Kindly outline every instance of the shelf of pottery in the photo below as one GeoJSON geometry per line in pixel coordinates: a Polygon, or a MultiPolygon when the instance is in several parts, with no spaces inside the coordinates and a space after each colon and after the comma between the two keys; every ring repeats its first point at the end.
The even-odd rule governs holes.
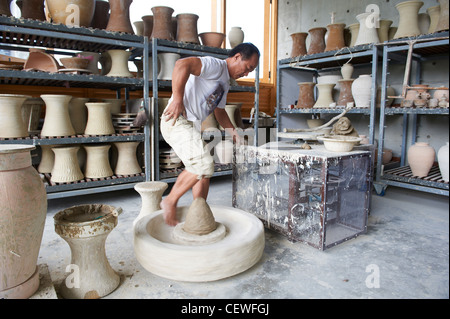
{"type": "MultiPolygon", "coordinates": [[[[140,105],[134,105],[119,95],[124,88],[126,97],[130,90],[142,90],[147,94],[149,89],[143,78],[137,77],[129,71],[128,64],[138,53],[147,52],[146,39],[131,33],[117,32],[113,26],[86,27],[95,12],[93,6],[88,13],[80,5],[79,25],[64,24],[70,16],[59,17],[52,9],[53,1],[47,1],[54,23],[46,21],[42,7],[23,1],[23,8],[30,6],[37,9],[38,15],[23,16],[19,19],[4,13],[0,17],[0,43],[5,53],[25,52],[26,59],[14,57],[0,61],[0,85],[22,85],[24,95],[0,94],[0,143],[35,145],[33,164],[39,172],[46,186],[48,199],[54,198],[131,188],[138,182],[150,180],[149,163],[149,148],[144,141],[150,140],[148,128],[133,126],[140,105]],[[34,97],[26,95],[26,85],[66,88],[91,88],[116,90],[116,99],[83,98],[61,93],[61,88],[54,94],[44,94],[34,97]]],[[[143,104],[148,111],[147,100],[143,104]]]]}

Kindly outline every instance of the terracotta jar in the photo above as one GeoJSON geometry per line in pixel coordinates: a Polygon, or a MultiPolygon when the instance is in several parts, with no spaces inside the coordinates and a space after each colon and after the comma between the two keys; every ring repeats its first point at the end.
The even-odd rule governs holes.
{"type": "Polygon", "coordinates": [[[390,26],[392,25],[393,21],[391,20],[380,20],[379,23],[379,28],[377,29],[378,39],[379,37],[379,42],[382,43],[389,40],[389,34],[388,36],[390,26]]]}
{"type": "Polygon", "coordinates": [[[75,134],[82,134],[84,133],[87,121],[87,109],[85,105],[89,100],[89,98],[79,98],[75,97],[70,100],[69,105],[69,114],[71,121],[73,127],[75,131],[75,134]]]}
{"type": "Polygon", "coordinates": [[[110,15],[106,30],[134,34],[134,31],[131,24],[130,17],[130,6],[133,0],[109,0],[110,8],[110,15]]]}
{"type": "Polygon", "coordinates": [[[115,130],[112,122],[111,111],[111,103],[99,102],[90,102],[85,104],[88,110],[88,118],[86,127],[84,133],[88,135],[107,135],[114,134],[115,130]]]}
{"type": "Polygon", "coordinates": [[[299,84],[298,82],[299,88],[299,94],[297,102],[297,108],[311,108],[313,107],[315,102],[314,95],[314,91],[315,83],[311,82],[300,82],[299,84]]]}
{"type": "Polygon", "coordinates": [[[382,164],[385,165],[391,162],[393,155],[393,154],[391,149],[383,148],[382,157],[382,164]]]}
{"type": "Polygon", "coordinates": [[[143,36],[144,34],[144,22],[142,21],[134,21],[133,23],[135,30],[135,34],[139,36],[143,36]]]}
{"type": "Polygon", "coordinates": [[[235,26],[231,28],[228,34],[228,38],[231,48],[233,48],[242,43],[243,43],[245,35],[241,27],[237,26],[235,26]]]}
{"type": "Polygon", "coordinates": [[[352,84],[354,80],[355,79],[343,79],[338,81],[340,84],[340,91],[339,98],[336,106],[340,106],[347,107],[347,103],[351,103],[352,101],[354,104],[354,101],[352,93],[352,84]]]}
{"type": "Polygon", "coordinates": [[[53,151],[52,150],[53,145],[40,145],[41,152],[41,156],[39,164],[37,169],[39,173],[46,173],[50,174],[52,171],[54,163],[54,160],[55,156],[53,151]]]}
{"type": "Polygon", "coordinates": [[[86,178],[100,178],[112,176],[114,174],[111,168],[109,160],[109,150],[112,145],[106,144],[93,144],[91,145],[84,145],[84,150],[85,148],[87,154],[84,174],[86,178]]]}
{"type": "Polygon", "coordinates": [[[449,0],[439,0],[440,9],[440,13],[438,22],[436,28],[436,32],[442,31],[449,30],[449,0]]]}
{"type": "Polygon", "coordinates": [[[352,92],[353,98],[355,102],[355,107],[360,108],[366,108],[370,107],[371,103],[372,87],[372,78],[370,74],[359,75],[359,77],[353,81],[351,90],[352,92]]]}
{"type": "Polygon", "coordinates": [[[133,188],[141,195],[141,207],[140,212],[133,222],[133,227],[137,220],[141,219],[141,218],[161,209],[160,205],[164,191],[168,188],[168,184],[164,182],[153,181],[151,182],[145,182],[137,183],[133,188]]]}
{"type": "Polygon", "coordinates": [[[145,15],[147,16],[142,16],[143,26],[143,36],[151,37],[153,29],[153,16],[151,15],[145,15]]]}
{"type": "Polygon", "coordinates": [[[74,26],[89,27],[91,23],[94,14],[95,6],[95,0],[46,0],[48,8],[49,13],[51,17],[53,23],[59,23],[64,24],[70,26],[74,26]]]}
{"type": "Polygon", "coordinates": [[[358,32],[358,36],[355,43],[355,46],[364,44],[379,43],[378,33],[377,32],[377,28],[373,25],[367,23],[367,19],[371,19],[370,18],[372,14],[373,13],[367,12],[357,15],[356,17],[360,24],[359,30],[358,32]]]}
{"type": "Polygon", "coordinates": [[[12,14],[10,10],[10,5],[12,1],[13,0],[0,0],[0,15],[12,16],[12,14]]]}
{"type": "Polygon", "coordinates": [[[345,24],[343,23],[334,23],[336,24],[331,24],[327,26],[328,34],[326,44],[325,51],[331,51],[338,50],[344,47],[345,47],[344,32],[345,24]]]}
{"type": "Polygon", "coordinates": [[[95,3],[94,15],[91,23],[91,27],[99,29],[106,29],[107,26],[109,21],[110,13],[109,14],[110,9],[110,5],[108,1],[98,0],[96,0],[95,3]]]}
{"type": "Polygon", "coordinates": [[[172,30],[172,15],[174,11],[172,8],[164,6],[157,6],[151,8],[153,15],[153,28],[151,38],[155,38],[168,40],[172,41],[175,40],[172,30]]]}
{"type": "Polygon", "coordinates": [[[403,2],[397,4],[396,7],[399,13],[399,23],[397,31],[394,36],[394,39],[406,37],[411,37],[416,36],[421,34],[418,21],[418,15],[419,11],[423,4],[423,2],[421,1],[412,0],[403,2]]]}
{"type": "Polygon", "coordinates": [[[429,143],[423,142],[416,142],[414,145],[410,146],[407,152],[407,159],[412,172],[413,176],[422,177],[427,176],[430,170],[433,165],[435,158],[435,152],[434,148],[429,145],[429,143]]]}
{"type": "Polygon", "coordinates": [[[30,96],[23,95],[7,94],[0,94],[0,138],[15,138],[24,137],[28,136],[28,131],[27,127],[23,121],[21,109],[23,104],[30,96]]]}
{"type": "Polygon", "coordinates": [[[320,53],[324,52],[326,46],[325,43],[325,34],[327,30],[326,28],[320,27],[316,27],[318,28],[313,28],[308,31],[308,32],[310,36],[310,42],[307,53],[308,55],[320,53]]]}
{"type": "Polygon", "coordinates": [[[131,55],[131,51],[129,51],[118,49],[114,49],[112,50],[107,50],[108,54],[111,59],[111,67],[109,71],[105,76],[116,77],[133,77],[133,74],[129,70],[128,64],[128,60],[131,55]]]}
{"type": "Polygon", "coordinates": [[[437,27],[440,15],[440,5],[436,5],[438,6],[434,6],[427,8],[427,12],[430,18],[430,25],[428,31],[428,33],[432,33],[436,32],[436,27],[437,27]]]}
{"type": "Polygon", "coordinates": [[[295,58],[294,57],[306,55],[307,52],[306,47],[306,39],[308,35],[308,33],[304,32],[297,32],[299,33],[295,33],[291,34],[292,39],[293,43],[292,42],[291,58],[295,58]]]}
{"type": "Polygon", "coordinates": [[[80,168],[78,159],[77,154],[80,147],[78,146],[62,146],[60,147],[53,147],[52,150],[55,155],[54,159],[54,163],[51,174],[51,181],[58,183],[67,183],[82,180],[84,176],[80,168]]]}
{"type": "Polygon", "coordinates": [[[44,0],[22,0],[20,8],[21,10],[21,17],[27,19],[31,19],[43,21],[46,21],[46,19],[44,11],[44,0]]]}
{"type": "Polygon", "coordinates": [[[349,47],[351,47],[355,46],[356,40],[358,37],[360,24],[358,23],[353,23],[348,26],[351,35],[351,39],[350,42],[349,47]]]}
{"type": "Polygon", "coordinates": [[[69,110],[69,103],[73,96],[67,95],[58,95],[46,94],[41,96],[45,103],[46,107],[44,122],[41,132],[41,137],[52,137],[71,136],[75,134],[75,131],[73,127],[70,119],[69,110]]]}
{"type": "Polygon", "coordinates": [[[133,175],[142,173],[142,169],[139,164],[137,159],[136,152],[138,146],[140,142],[115,142],[114,145],[117,149],[118,153],[117,162],[114,169],[114,173],[117,175],[133,175]]]}
{"type": "Polygon", "coordinates": [[[200,33],[199,36],[201,40],[202,45],[207,46],[219,48],[221,47],[226,36],[224,33],[214,32],[203,32],[205,33],[200,33]]]}
{"type": "Polygon", "coordinates": [[[437,156],[438,158],[438,163],[442,179],[446,182],[449,182],[449,142],[445,142],[447,144],[439,148],[437,156]]]}
{"type": "Polygon", "coordinates": [[[314,108],[330,108],[330,104],[334,103],[333,96],[333,89],[336,85],[333,83],[323,83],[319,84],[315,84],[318,89],[318,97],[313,107],[314,108]]]}
{"type": "Polygon", "coordinates": [[[185,14],[179,14],[176,16],[177,20],[177,26],[176,41],[181,42],[185,42],[189,43],[200,44],[199,38],[198,34],[197,23],[199,16],[195,14],[183,13],[185,14]]]}

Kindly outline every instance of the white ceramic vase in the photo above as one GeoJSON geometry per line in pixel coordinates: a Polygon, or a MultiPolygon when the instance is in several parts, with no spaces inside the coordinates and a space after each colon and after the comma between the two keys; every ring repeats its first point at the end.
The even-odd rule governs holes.
{"type": "Polygon", "coordinates": [[[351,47],[355,46],[356,40],[358,36],[359,30],[359,23],[353,23],[348,26],[349,32],[350,30],[351,38],[349,47],[351,47]]]}
{"type": "Polygon", "coordinates": [[[407,152],[407,159],[413,175],[417,177],[423,177],[427,176],[430,170],[433,165],[435,158],[435,150],[426,142],[416,142],[414,145],[410,146],[407,152]]]}
{"type": "Polygon", "coordinates": [[[315,84],[318,89],[318,97],[313,107],[314,108],[330,108],[330,104],[334,103],[333,96],[333,89],[336,85],[333,83],[324,83],[320,84],[315,84]]]}
{"type": "MultiPolygon", "coordinates": [[[[236,104],[226,104],[225,109],[226,112],[230,120],[234,127],[235,128],[237,128],[237,125],[235,121],[235,112],[237,111],[238,105],[236,104]]],[[[224,130],[225,129],[221,126],[218,127],[222,130],[224,130]]]]}
{"type": "Polygon", "coordinates": [[[70,100],[69,105],[69,114],[71,122],[76,134],[82,134],[84,133],[87,121],[87,109],[85,104],[89,101],[89,98],[79,98],[75,97],[70,100]]]}
{"type": "Polygon", "coordinates": [[[160,70],[158,74],[158,79],[163,80],[172,80],[172,73],[175,66],[176,61],[182,57],[178,54],[174,53],[159,53],[157,57],[159,60],[160,66],[160,70]]]}
{"type": "Polygon", "coordinates": [[[112,122],[111,111],[111,103],[103,102],[90,102],[85,104],[88,110],[88,118],[86,127],[84,133],[88,135],[109,135],[115,133],[115,129],[112,122]]]}
{"type": "Polygon", "coordinates": [[[449,182],[449,142],[446,142],[446,145],[442,146],[438,151],[438,155],[437,153],[439,167],[441,174],[442,178],[445,182],[449,182]]]}
{"type": "Polygon", "coordinates": [[[357,15],[356,17],[360,25],[358,33],[358,36],[355,43],[355,46],[364,44],[379,43],[379,40],[377,30],[374,23],[368,23],[368,21],[367,20],[371,18],[372,14],[373,13],[367,12],[357,15]]]}
{"type": "Polygon", "coordinates": [[[350,63],[345,63],[341,68],[342,79],[347,80],[351,79],[353,72],[354,68],[352,64],[350,63]]]}
{"type": "Polygon", "coordinates": [[[418,16],[419,10],[422,7],[423,3],[422,1],[411,0],[413,1],[405,1],[397,4],[396,7],[399,13],[399,23],[398,28],[394,36],[394,39],[406,37],[411,37],[416,36],[421,34],[419,26],[418,16]]]}
{"type": "Polygon", "coordinates": [[[114,174],[111,168],[109,160],[109,150],[112,145],[106,144],[102,144],[98,145],[94,144],[95,145],[84,145],[86,152],[86,163],[85,170],[84,174],[86,178],[100,178],[112,176],[114,174]]]}
{"type": "Polygon", "coordinates": [[[133,175],[142,173],[142,170],[138,162],[136,152],[138,146],[140,142],[115,142],[114,144],[117,149],[118,154],[117,161],[116,165],[113,172],[117,175],[133,175]]]}
{"type": "Polygon", "coordinates": [[[371,98],[372,90],[372,77],[368,74],[364,74],[366,75],[361,75],[353,81],[352,86],[352,93],[355,103],[355,107],[360,108],[366,108],[370,107],[371,98]]]}
{"type": "Polygon", "coordinates": [[[24,137],[28,136],[28,130],[22,118],[22,113],[21,109],[24,102],[31,97],[23,95],[5,94],[0,94],[0,138],[17,138],[24,137]]]}
{"type": "Polygon", "coordinates": [[[440,13],[438,22],[436,28],[436,32],[442,31],[449,30],[449,0],[438,0],[440,7],[440,13]]]}
{"type": "Polygon", "coordinates": [[[52,147],[56,147],[55,146],[49,145],[40,145],[41,151],[41,158],[37,169],[39,173],[51,173],[53,168],[55,156],[54,152],[52,151],[52,147]]]}
{"type": "Polygon", "coordinates": [[[69,103],[73,96],[67,95],[48,95],[46,94],[41,96],[45,103],[46,109],[44,123],[41,132],[41,136],[46,137],[70,136],[74,135],[75,131],[72,125],[69,112],[69,103]]]}
{"type": "Polygon", "coordinates": [[[134,227],[135,222],[145,216],[150,214],[161,209],[160,205],[164,191],[168,188],[168,184],[164,182],[154,181],[150,182],[145,182],[137,183],[133,188],[141,195],[141,207],[139,215],[135,218],[133,225],[134,227]]]}
{"type": "Polygon", "coordinates": [[[80,180],[84,178],[84,176],[80,168],[77,156],[77,153],[79,149],[79,146],[69,146],[65,147],[53,147],[52,150],[55,154],[54,163],[51,174],[51,181],[59,183],[65,183],[72,182],[80,180]]]}
{"type": "Polygon", "coordinates": [[[115,77],[133,77],[133,74],[129,71],[128,64],[128,60],[132,52],[124,50],[115,49],[113,50],[108,50],[107,52],[111,59],[111,67],[109,71],[106,75],[106,76],[115,77]]]}
{"type": "Polygon", "coordinates": [[[237,27],[237,26],[231,28],[228,34],[228,38],[231,48],[233,48],[242,43],[243,43],[244,39],[244,33],[241,27],[237,27]]]}

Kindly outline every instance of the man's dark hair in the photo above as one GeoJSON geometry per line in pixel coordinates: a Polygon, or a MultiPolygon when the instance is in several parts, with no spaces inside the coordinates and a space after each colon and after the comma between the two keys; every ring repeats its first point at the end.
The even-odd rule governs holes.
{"type": "Polygon", "coordinates": [[[241,43],[232,49],[229,53],[229,57],[232,57],[238,53],[241,53],[243,60],[247,60],[251,58],[253,54],[257,54],[259,59],[260,55],[260,52],[256,46],[251,43],[241,43]]]}

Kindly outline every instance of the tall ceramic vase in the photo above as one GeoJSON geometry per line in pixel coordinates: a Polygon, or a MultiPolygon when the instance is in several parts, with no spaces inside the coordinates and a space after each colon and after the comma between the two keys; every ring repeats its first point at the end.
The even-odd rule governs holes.
{"type": "Polygon", "coordinates": [[[416,36],[421,34],[418,19],[418,15],[419,11],[423,4],[423,2],[421,1],[412,0],[403,2],[397,4],[396,7],[399,13],[399,23],[397,31],[394,36],[394,39],[406,37],[411,37],[416,36]]]}
{"type": "Polygon", "coordinates": [[[23,122],[21,109],[23,104],[30,96],[21,95],[5,94],[0,94],[0,138],[13,138],[24,137],[28,136],[28,130],[26,124],[23,122]]]}
{"type": "Polygon", "coordinates": [[[380,20],[379,23],[379,27],[377,30],[379,41],[381,43],[382,43],[389,40],[389,29],[393,22],[392,20],[380,20]]]}
{"type": "Polygon", "coordinates": [[[231,48],[233,48],[242,43],[243,43],[245,35],[241,27],[236,26],[231,28],[228,34],[228,38],[231,48]]]}
{"type": "Polygon", "coordinates": [[[131,54],[131,51],[117,49],[107,51],[111,59],[111,66],[110,71],[105,76],[118,77],[133,77],[133,74],[129,71],[128,64],[128,60],[131,54]]]}
{"type": "Polygon", "coordinates": [[[44,11],[44,0],[22,0],[22,4],[20,8],[21,10],[21,17],[25,19],[32,19],[36,20],[45,21],[46,19],[44,11]]]}
{"type": "Polygon", "coordinates": [[[109,158],[109,150],[112,145],[106,144],[95,144],[91,145],[84,145],[85,150],[87,155],[86,159],[86,163],[85,170],[84,174],[86,178],[99,178],[108,177],[113,175],[113,171],[110,165],[109,158]]]}
{"type": "Polygon", "coordinates": [[[59,23],[64,24],[70,26],[74,26],[89,27],[91,23],[94,14],[95,6],[95,0],[46,0],[48,8],[49,13],[53,23],[59,23]]]}
{"type": "Polygon", "coordinates": [[[318,28],[313,28],[308,30],[308,32],[310,36],[310,43],[307,52],[308,55],[320,53],[324,52],[326,46],[325,43],[325,34],[327,30],[326,28],[320,27],[316,27],[318,28]]]}
{"type": "Polygon", "coordinates": [[[340,106],[347,107],[347,103],[355,102],[352,93],[352,84],[354,80],[355,79],[342,79],[337,81],[340,83],[340,91],[337,106],[340,106]]]}
{"type": "Polygon", "coordinates": [[[133,0],[109,0],[110,8],[110,15],[106,29],[108,31],[122,32],[126,33],[135,34],[131,24],[130,17],[130,6],[133,0]]]}
{"type": "Polygon", "coordinates": [[[83,179],[84,176],[80,168],[77,155],[80,146],[62,146],[60,147],[53,147],[52,150],[55,155],[54,159],[54,163],[51,174],[51,181],[58,183],[65,183],[77,181],[83,179]]]}
{"type": "Polygon", "coordinates": [[[436,32],[442,31],[449,30],[449,0],[439,0],[440,9],[440,13],[438,22],[436,28],[436,32]]]}
{"type": "Polygon", "coordinates": [[[87,121],[87,109],[85,103],[89,102],[89,98],[80,98],[74,97],[69,103],[69,114],[71,121],[73,127],[75,131],[75,134],[82,134],[84,133],[87,121]]]}
{"type": "Polygon", "coordinates": [[[435,158],[435,152],[434,148],[430,146],[428,142],[416,142],[414,145],[410,146],[407,152],[407,159],[413,175],[419,177],[423,177],[427,176],[430,170],[433,165],[435,158]]]}
{"type": "Polygon", "coordinates": [[[353,81],[351,90],[355,103],[355,107],[360,108],[366,108],[370,107],[371,102],[372,88],[372,77],[368,74],[364,74],[366,75],[361,75],[353,81]]]}
{"type": "Polygon", "coordinates": [[[427,12],[430,17],[430,25],[428,31],[428,33],[432,33],[436,32],[436,30],[438,23],[440,15],[440,5],[436,5],[438,6],[434,6],[427,8],[427,12]]]}
{"type": "Polygon", "coordinates": [[[53,145],[40,145],[41,151],[41,158],[37,169],[39,173],[46,173],[50,174],[52,171],[54,163],[55,156],[53,151],[52,150],[53,145]]]}
{"type": "Polygon", "coordinates": [[[37,266],[39,252],[44,229],[47,210],[47,197],[45,187],[38,174],[32,164],[30,151],[35,148],[34,146],[9,144],[10,145],[0,145],[0,183],[2,191],[0,193],[0,223],[2,231],[0,233],[0,256],[2,256],[0,266],[0,299],[25,299],[33,295],[39,287],[39,272],[37,266]]]}
{"type": "Polygon", "coordinates": [[[293,43],[292,42],[291,58],[295,58],[294,57],[306,55],[307,52],[306,47],[306,39],[309,33],[303,32],[292,33],[291,35],[293,43]]]}
{"type": "Polygon", "coordinates": [[[314,95],[314,91],[315,83],[311,82],[300,82],[299,84],[298,82],[299,88],[299,94],[297,102],[297,108],[311,108],[314,106],[315,102],[314,95]]]}
{"type": "Polygon", "coordinates": [[[343,23],[335,23],[327,26],[328,34],[326,42],[325,52],[327,51],[331,51],[338,50],[344,47],[345,47],[344,32],[345,24],[343,23]]]}
{"type": "Polygon", "coordinates": [[[122,113],[121,111],[122,109],[122,105],[124,101],[124,99],[103,99],[104,102],[112,104],[110,110],[111,114],[115,114],[122,113]]]}
{"type": "Polygon", "coordinates": [[[140,174],[142,171],[137,159],[136,152],[138,146],[140,142],[115,142],[114,145],[117,148],[118,154],[117,162],[113,172],[117,175],[131,175],[140,174]]]}
{"type": "Polygon", "coordinates": [[[365,44],[378,43],[379,41],[377,30],[374,23],[367,23],[367,20],[371,18],[372,14],[373,13],[367,12],[357,15],[356,17],[359,22],[360,25],[358,33],[358,36],[355,43],[355,46],[365,44]]]}
{"type": "Polygon", "coordinates": [[[189,43],[200,44],[199,38],[198,34],[197,23],[199,16],[195,14],[185,13],[183,14],[179,14],[176,16],[177,20],[177,26],[176,41],[181,42],[185,42],[189,43]]]}
{"type": "Polygon", "coordinates": [[[163,80],[172,80],[172,73],[175,66],[176,61],[182,56],[178,55],[180,54],[167,52],[168,53],[159,53],[157,57],[160,63],[161,67],[160,71],[158,74],[158,79],[163,80]]]}
{"type": "Polygon", "coordinates": [[[151,38],[155,38],[169,40],[173,41],[175,38],[172,31],[172,15],[174,11],[172,8],[164,6],[156,6],[151,8],[153,15],[153,27],[152,31],[151,38]]]}
{"type": "Polygon", "coordinates": [[[441,174],[442,178],[445,182],[449,182],[449,142],[446,142],[446,145],[442,146],[438,151],[438,155],[437,153],[439,167],[441,174]]]}
{"type": "Polygon", "coordinates": [[[70,136],[75,134],[75,131],[73,127],[70,119],[69,110],[69,103],[73,96],[67,95],[56,95],[46,94],[41,96],[45,103],[46,107],[44,122],[41,132],[41,137],[47,137],[70,136]]]}
{"type": "Polygon", "coordinates": [[[341,71],[342,79],[348,80],[351,79],[354,69],[353,65],[350,63],[346,63],[341,67],[341,71]]]}
{"type": "Polygon", "coordinates": [[[164,182],[153,181],[151,182],[145,182],[137,183],[133,188],[141,195],[141,207],[140,212],[134,221],[133,225],[141,218],[154,212],[161,209],[160,205],[164,191],[168,188],[168,184],[164,182]]]}
{"type": "Polygon", "coordinates": [[[351,39],[350,42],[349,47],[351,47],[355,46],[356,40],[358,37],[359,30],[360,24],[358,23],[353,23],[348,26],[351,35],[351,39]]]}
{"type": "Polygon", "coordinates": [[[153,28],[153,15],[144,15],[146,16],[142,16],[143,26],[143,35],[148,37],[150,38],[152,34],[153,28]]]}
{"type": "Polygon", "coordinates": [[[320,84],[315,84],[318,89],[318,97],[313,107],[314,108],[330,108],[330,104],[334,103],[333,96],[333,89],[336,85],[333,83],[324,83],[320,84]]]}
{"type": "Polygon", "coordinates": [[[99,29],[106,29],[107,26],[109,21],[110,13],[109,14],[110,9],[110,5],[108,1],[100,0],[96,0],[95,2],[95,6],[94,15],[91,23],[91,27],[99,29]]]}
{"type": "Polygon", "coordinates": [[[103,102],[90,102],[85,104],[88,110],[88,118],[84,134],[91,135],[109,135],[115,133],[115,129],[112,122],[111,111],[111,103],[103,102]]]}

